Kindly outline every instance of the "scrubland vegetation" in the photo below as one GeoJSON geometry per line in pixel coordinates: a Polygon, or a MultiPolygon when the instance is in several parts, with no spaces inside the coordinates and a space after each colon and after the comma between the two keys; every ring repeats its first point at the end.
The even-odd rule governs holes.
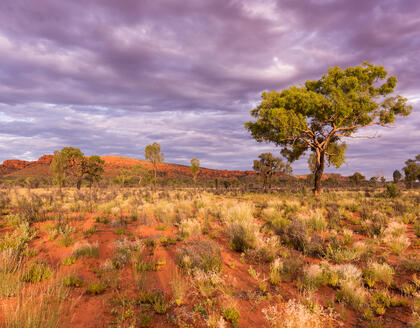
{"type": "Polygon", "coordinates": [[[61,188],[43,188],[39,189],[11,188],[0,192],[1,215],[0,224],[0,327],[322,327],[420,327],[420,192],[415,190],[401,191],[397,197],[390,197],[384,189],[364,191],[329,190],[316,198],[304,193],[255,193],[210,189],[155,190],[136,188],[109,187],[105,188],[61,188]]]}

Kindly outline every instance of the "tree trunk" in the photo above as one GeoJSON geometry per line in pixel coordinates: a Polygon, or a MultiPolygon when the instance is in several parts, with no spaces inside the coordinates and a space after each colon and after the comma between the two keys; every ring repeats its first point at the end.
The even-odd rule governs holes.
{"type": "Polygon", "coordinates": [[[315,196],[318,196],[320,192],[321,188],[321,181],[323,174],[323,173],[325,166],[325,156],[324,152],[321,152],[317,153],[317,161],[314,173],[314,185],[313,192],[315,196]]]}
{"type": "Polygon", "coordinates": [[[156,191],[157,175],[157,168],[155,164],[154,166],[154,190],[156,191]]]}

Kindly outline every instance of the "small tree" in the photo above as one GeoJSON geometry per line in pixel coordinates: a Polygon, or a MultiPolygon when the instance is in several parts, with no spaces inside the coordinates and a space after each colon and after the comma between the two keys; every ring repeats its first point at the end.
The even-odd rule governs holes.
{"type": "Polygon", "coordinates": [[[155,142],[154,143],[145,147],[145,156],[146,160],[148,160],[152,163],[154,172],[154,186],[156,189],[157,173],[157,167],[158,163],[160,163],[164,161],[164,154],[160,151],[161,147],[159,143],[155,142]]]}
{"type": "Polygon", "coordinates": [[[393,173],[393,179],[394,183],[397,183],[401,181],[402,177],[402,175],[399,170],[395,170],[393,173]]]}
{"type": "Polygon", "coordinates": [[[316,155],[316,165],[313,191],[316,196],[319,192],[321,180],[326,162],[338,168],[344,163],[346,146],[342,138],[352,137],[360,128],[374,125],[383,126],[393,122],[396,116],[406,116],[410,113],[412,108],[406,104],[407,100],[399,95],[391,96],[398,81],[395,76],[387,77],[388,73],[382,66],[376,66],[366,62],[360,66],[347,68],[333,67],[329,69],[327,74],[315,81],[307,81],[304,86],[292,86],[279,92],[263,92],[261,103],[251,111],[251,115],[256,118],[255,122],[251,121],[246,123],[245,127],[258,142],[271,142],[282,147],[281,153],[291,162],[298,159],[309,150],[316,155]]]}
{"type": "Polygon", "coordinates": [[[105,161],[100,158],[99,156],[95,155],[88,158],[85,158],[83,165],[83,178],[87,181],[88,181],[90,187],[92,187],[92,184],[95,183],[99,182],[102,178],[104,173],[104,169],[105,161]]]}
{"type": "Polygon", "coordinates": [[[420,155],[417,155],[415,159],[409,159],[405,162],[406,166],[403,168],[405,176],[404,180],[407,186],[408,187],[412,188],[414,184],[417,180],[420,180],[420,165],[416,162],[420,162],[420,155]]]}
{"type": "Polygon", "coordinates": [[[140,185],[145,176],[148,174],[149,170],[147,167],[141,164],[135,164],[137,165],[133,165],[130,170],[132,176],[137,178],[138,180],[139,185],[140,185]]]}
{"type": "Polygon", "coordinates": [[[60,191],[66,180],[76,183],[77,187],[80,188],[81,182],[83,178],[83,167],[85,158],[83,153],[77,148],[69,147],[65,147],[60,151],[54,151],[54,156],[50,166],[55,178],[55,182],[59,185],[60,191]]]}
{"type": "Polygon", "coordinates": [[[263,187],[264,191],[267,191],[267,187],[271,190],[271,186],[272,176],[276,173],[280,173],[291,174],[292,169],[288,163],[284,163],[281,158],[272,156],[272,153],[263,153],[259,155],[259,160],[254,160],[253,169],[262,177],[263,181],[263,187]]]}
{"type": "Polygon", "coordinates": [[[359,172],[355,172],[352,176],[349,176],[349,180],[356,185],[358,185],[363,181],[365,180],[365,176],[364,176],[360,173],[359,172]]]}
{"type": "Polygon", "coordinates": [[[190,168],[194,183],[195,187],[196,186],[197,178],[198,175],[200,170],[200,162],[197,158],[193,158],[192,160],[191,158],[190,164],[191,164],[190,168]]]}

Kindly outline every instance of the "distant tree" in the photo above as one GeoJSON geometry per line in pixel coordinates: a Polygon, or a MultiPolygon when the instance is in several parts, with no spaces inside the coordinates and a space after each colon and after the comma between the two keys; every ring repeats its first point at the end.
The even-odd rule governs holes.
{"type": "Polygon", "coordinates": [[[54,176],[55,183],[59,185],[60,191],[65,182],[67,181],[75,185],[79,190],[84,179],[85,179],[91,184],[100,180],[104,172],[104,166],[105,162],[98,156],[96,155],[86,158],[79,148],[65,147],[58,151],[54,151],[54,156],[50,166],[54,176]]]}
{"type": "Polygon", "coordinates": [[[193,158],[192,160],[191,158],[190,164],[191,164],[190,168],[194,183],[195,186],[196,184],[197,176],[198,176],[200,169],[200,162],[197,158],[193,158]]]}
{"type": "Polygon", "coordinates": [[[313,191],[316,196],[319,192],[321,180],[326,162],[338,168],[344,163],[346,146],[342,138],[350,137],[361,128],[374,125],[383,126],[393,122],[398,115],[405,116],[409,115],[412,108],[406,104],[407,100],[399,95],[389,96],[394,91],[397,81],[395,76],[387,77],[388,73],[383,67],[364,62],[361,66],[351,67],[344,70],[337,66],[329,69],[327,74],[322,76],[320,80],[306,82],[304,86],[292,86],[279,92],[263,92],[261,103],[250,114],[257,119],[246,123],[245,127],[258,142],[271,142],[283,148],[281,152],[290,162],[298,160],[308,149],[316,155],[316,165],[313,191]]]}
{"type": "Polygon", "coordinates": [[[157,173],[157,164],[163,162],[164,160],[164,154],[160,151],[161,147],[159,143],[155,142],[154,143],[145,147],[145,156],[146,160],[148,160],[152,163],[154,171],[154,186],[156,189],[157,173]]]}
{"type": "Polygon", "coordinates": [[[132,178],[130,170],[126,169],[120,169],[118,176],[117,175],[114,179],[114,182],[123,186],[125,186],[131,179],[132,178]]]}
{"type": "Polygon", "coordinates": [[[132,176],[137,178],[138,179],[138,183],[141,184],[143,180],[149,172],[149,169],[145,166],[141,164],[135,164],[137,165],[133,165],[130,170],[132,176]]]}
{"type": "Polygon", "coordinates": [[[399,170],[395,170],[393,173],[393,179],[394,183],[399,183],[397,182],[401,181],[402,177],[402,175],[399,170]]]}
{"type": "Polygon", "coordinates": [[[267,191],[267,188],[271,189],[271,184],[273,174],[280,173],[291,174],[292,169],[288,163],[284,163],[282,159],[278,157],[274,157],[271,153],[261,153],[259,156],[259,160],[254,160],[253,169],[262,177],[263,181],[263,187],[264,191],[267,191]]]}
{"type": "Polygon", "coordinates": [[[415,159],[408,159],[405,163],[406,166],[403,169],[405,176],[404,180],[407,186],[408,187],[412,188],[414,184],[417,180],[420,180],[420,165],[416,162],[420,162],[420,155],[417,155],[415,159]]]}
{"type": "Polygon", "coordinates": [[[59,185],[60,191],[66,180],[70,180],[70,182],[75,182],[79,189],[83,178],[83,174],[84,154],[77,148],[69,147],[65,147],[60,151],[54,151],[54,156],[50,166],[55,178],[55,182],[59,185]]]}
{"type": "Polygon", "coordinates": [[[381,183],[385,183],[386,182],[386,178],[383,176],[381,176],[380,179],[381,183]]]}
{"type": "Polygon", "coordinates": [[[102,178],[104,173],[104,169],[105,161],[100,158],[99,156],[95,155],[85,159],[82,166],[83,176],[83,177],[88,183],[90,187],[91,187],[93,183],[95,183],[99,182],[102,178]]]}
{"type": "Polygon", "coordinates": [[[358,185],[363,181],[365,180],[365,176],[364,176],[360,173],[359,172],[355,172],[352,176],[349,176],[349,180],[353,183],[357,185],[358,185]]]}

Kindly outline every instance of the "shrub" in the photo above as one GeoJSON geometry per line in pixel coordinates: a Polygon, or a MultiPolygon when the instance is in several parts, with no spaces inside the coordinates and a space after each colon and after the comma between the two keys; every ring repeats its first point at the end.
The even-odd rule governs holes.
{"type": "Polygon", "coordinates": [[[223,310],[223,318],[227,321],[232,323],[233,327],[238,327],[240,316],[239,312],[233,307],[229,307],[223,310]]]}
{"type": "Polygon", "coordinates": [[[390,285],[393,279],[394,272],[393,268],[386,263],[380,264],[376,262],[370,262],[363,272],[363,277],[365,281],[369,287],[373,287],[374,284],[378,282],[382,282],[388,286],[390,285]]]}
{"type": "Polygon", "coordinates": [[[62,260],[62,264],[67,266],[70,265],[74,264],[76,262],[77,258],[75,255],[69,255],[71,256],[64,257],[62,260]]]}
{"type": "Polygon", "coordinates": [[[72,255],[73,255],[77,257],[99,257],[99,247],[97,242],[93,244],[91,244],[88,242],[85,242],[81,243],[76,243],[73,249],[72,255]]]}
{"type": "Polygon", "coordinates": [[[21,279],[25,282],[29,282],[33,283],[48,279],[52,276],[52,272],[47,263],[46,262],[38,261],[34,261],[36,262],[32,262],[23,274],[21,279]]]}
{"type": "Polygon", "coordinates": [[[168,304],[166,300],[164,292],[160,290],[154,289],[155,290],[143,292],[139,297],[139,302],[143,304],[149,304],[153,307],[154,311],[158,314],[162,314],[166,313],[169,305],[168,304]]]}
{"type": "Polygon", "coordinates": [[[211,241],[203,240],[197,240],[187,243],[185,247],[181,247],[177,250],[176,257],[178,265],[188,271],[198,268],[206,272],[211,271],[220,272],[222,267],[222,261],[220,249],[217,244],[211,241]]]}
{"type": "Polygon", "coordinates": [[[302,270],[303,264],[303,260],[299,257],[290,257],[282,260],[278,258],[274,260],[270,267],[269,277],[272,284],[277,284],[281,282],[286,282],[291,281],[298,276],[298,273],[302,270]]]}
{"type": "Polygon", "coordinates": [[[63,282],[64,286],[69,287],[82,287],[84,284],[83,280],[77,276],[73,275],[66,276],[63,280],[63,282]]]}
{"type": "Polygon", "coordinates": [[[280,306],[276,305],[270,306],[261,310],[265,318],[272,327],[291,328],[320,328],[330,326],[327,324],[332,322],[332,318],[322,311],[322,307],[316,306],[309,308],[297,300],[292,299],[280,306]]]}
{"type": "Polygon", "coordinates": [[[92,282],[94,283],[90,283],[87,287],[87,293],[89,294],[98,295],[104,293],[107,288],[108,287],[106,283],[102,282],[92,282]]]}
{"type": "Polygon", "coordinates": [[[395,198],[399,195],[399,191],[398,187],[395,183],[389,182],[390,183],[386,183],[385,188],[386,186],[385,195],[390,198],[395,198]]]}
{"type": "Polygon", "coordinates": [[[202,232],[202,227],[200,222],[196,219],[185,219],[183,220],[182,220],[179,227],[180,233],[183,238],[186,238],[200,235],[202,232]]]}
{"type": "Polygon", "coordinates": [[[255,246],[259,229],[258,225],[254,222],[253,213],[254,207],[247,203],[239,203],[234,206],[230,207],[226,212],[225,218],[225,222],[228,234],[230,238],[230,245],[232,249],[236,251],[243,252],[246,250],[254,248],[255,246]]]}

